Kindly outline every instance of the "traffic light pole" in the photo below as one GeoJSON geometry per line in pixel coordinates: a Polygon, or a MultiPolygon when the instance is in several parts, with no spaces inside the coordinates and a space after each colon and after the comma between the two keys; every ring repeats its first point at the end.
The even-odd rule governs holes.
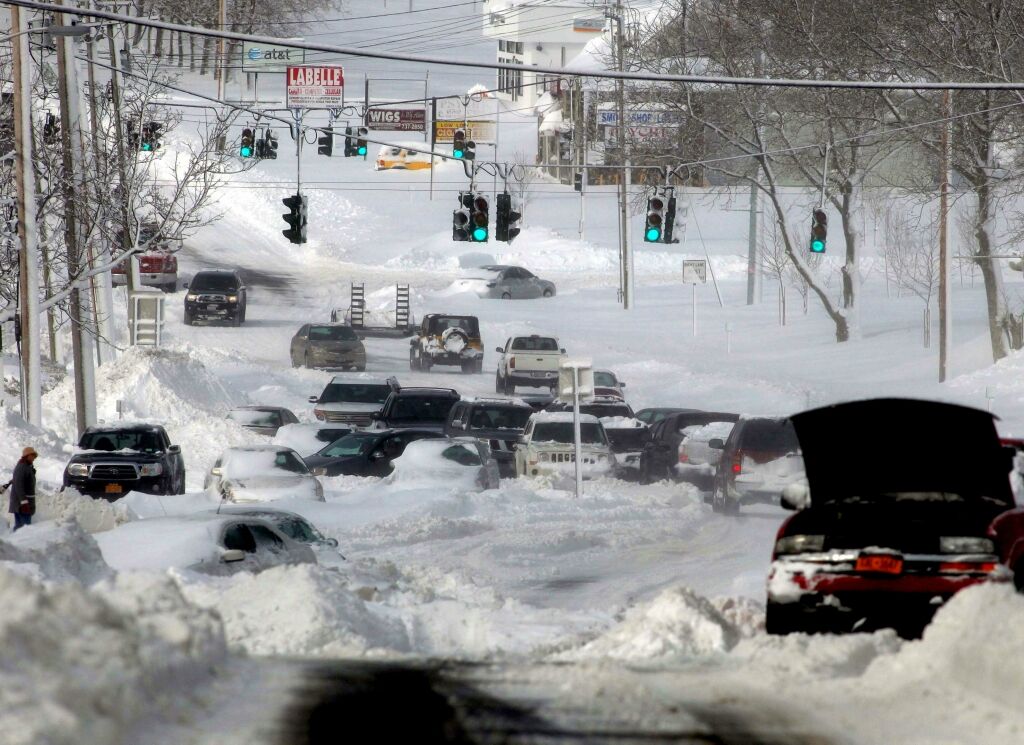
{"type": "MultiPolygon", "coordinates": [[[[632,260],[629,243],[628,184],[630,170],[626,152],[626,125],[624,80],[620,77],[617,82],[618,138],[622,166],[619,177],[620,241],[620,275],[623,309],[628,310],[633,307],[633,283],[632,260]]],[[[624,55],[623,10],[622,1],[618,0],[616,7],[616,47],[617,67],[619,72],[624,72],[624,55]]]]}
{"type": "MultiPolygon", "coordinates": [[[[945,382],[949,374],[949,355],[952,337],[950,300],[951,282],[951,265],[948,238],[948,195],[951,176],[950,172],[951,154],[951,133],[952,119],[947,119],[942,128],[941,147],[941,176],[939,217],[940,221],[939,246],[939,290],[938,294],[939,316],[939,382],[945,382]]],[[[951,90],[945,90],[942,101],[945,117],[952,117],[951,90]]]]}
{"type": "Polygon", "coordinates": [[[304,109],[291,109],[292,116],[294,120],[294,138],[296,142],[296,194],[301,195],[301,157],[302,145],[304,138],[304,133],[302,126],[304,109]]]}

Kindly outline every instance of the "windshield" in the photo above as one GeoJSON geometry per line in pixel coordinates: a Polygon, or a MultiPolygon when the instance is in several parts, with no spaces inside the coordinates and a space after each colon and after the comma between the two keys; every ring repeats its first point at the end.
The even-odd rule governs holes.
{"type": "Polygon", "coordinates": [[[513,340],[512,346],[512,350],[517,351],[559,351],[559,347],[557,342],[554,338],[540,337],[519,337],[513,340]]]}
{"type": "Polygon", "coordinates": [[[384,404],[391,391],[390,386],[381,384],[331,383],[323,390],[318,403],[343,403],[384,404]]]}
{"type": "Polygon", "coordinates": [[[451,408],[459,399],[447,396],[442,397],[422,396],[407,396],[396,399],[389,419],[404,421],[419,421],[442,422],[446,421],[451,408]]]}
{"type": "Polygon", "coordinates": [[[206,274],[200,273],[195,276],[189,286],[189,290],[193,292],[204,291],[214,291],[218,292],[233,291],[237,290],[238,286],[237,281],[233,275],[211,274],[206,274]]]}
{"type": "Polygon", "coordinates": [[[799,448],[799,443],[793,425],[786,419],[757,419],[746,421],[741,432],[740,445],[742,449],[747,450],[766,452],[796,452],[799,448]]]}
{"type": "Polygon", "coordinates": [[[163,449],[161,439],[155,432],[147,431],[114,430],[108,431],[86,432],[80,440],[80,447],[87,450],[96,450],[113,452],[120,450],[132,450],[140,452],[151,453],[159,452],[163,449]]]}
{"type": "Polygon", "coordinates": [[[351,327],[340,325],[310,326],[308,333],[308,338],[310,342],[321,341],[353,341],[358,340],[358,337],[351,327]]]}
{"type": "Polygon", "coordinates": [[[369,451],[379,437],[378,433],[366,432],[355,432],[339,439],[320,451],[317,455],[329,458],[348,457],[363,454],[369,451]]]}
{"type": "Polygon", "coordinates": [[[237,409],[232,411],[228,414],[228,418],[244,426],[254,426],[259,427],[268,426],[280,426],[282,421],[280,412],[248,409],[237,409]]]}
{"type": "Polygon", "coordinates": [[[492,407],[479,407],[474,409],[470,418],[470,429],[503,430],[522,430],[532,414],[532,409],[526,408],[503,406],[494,406],[492,407]]]}
{"type": "Polygon", "coordinates": [[[225,454],[222,470],[225,477],[232,478],[240,478],[258,476],[280,476],[282,471],[297,474],[309,474],[309,470],[293,451],[287,450],[274,451],[270,450],[232,450],[225,454]]]}
{"type": "MultiPolygon", "coordinates": [[[[545,442],[574,443],[574,426],[571,421],[539,422],[535,424],[532,438],[532,442],[545,442]]],[[[603,427],[599,424],[585,422],[580,424],[581,434],[581,443],[606,445],[607,441],[603,427]]]]}
{"type": "Polygon", "coordinates": [[[627,404],[615,405],[602,404],[600,405],[584,405],[580,406],[581,413],[592,415],[599,418],[606,417],[620,417],[633,418],[633,413],[627,404]]]}
{"type": "Polygon", "coordinates": [[[616,387],[618,383],[614,375],[607,372],[594,372],[594,385],[600,387],[616,387]]]}

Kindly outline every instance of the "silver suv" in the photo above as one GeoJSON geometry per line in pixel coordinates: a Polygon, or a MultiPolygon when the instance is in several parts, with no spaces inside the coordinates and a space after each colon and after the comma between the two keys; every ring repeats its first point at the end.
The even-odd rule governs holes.
{"type": "Polygon", "coordinates": [[[373,421],[373,415],[381,410],[389,395],[394,391],[399,389],[398,381],[392,376],[385,379],[358,375],[339,375],[333,377],[319,396],[312,396],[307,400],[314,405],[313,414],[317,420],[333,423],[345,423],[355,427],[368,427],[373,421]]]}

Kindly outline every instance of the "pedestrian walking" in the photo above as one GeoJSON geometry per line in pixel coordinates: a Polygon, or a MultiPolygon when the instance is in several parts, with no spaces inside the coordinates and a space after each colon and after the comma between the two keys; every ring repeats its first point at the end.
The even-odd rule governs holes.
{"type": "Polygon", "coordinates": [[[38,454],[32,447],[25,447],[21,457],[14,470],[10,484],[9,510],[14,516],[14,531],[30,523],[36,507],[35,501],[36,471],[33,464],[38,454]]]}

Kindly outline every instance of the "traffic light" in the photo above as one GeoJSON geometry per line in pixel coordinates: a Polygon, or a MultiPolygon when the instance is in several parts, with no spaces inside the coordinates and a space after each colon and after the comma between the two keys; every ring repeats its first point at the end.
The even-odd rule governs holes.
{"type": "Polygon", "coordinates": [[[318,139],[318,154],[330,157],[333,153],[334,135],[333,127],[325,130],[318,139]]]}
{"type": "Polygon", "coordinates": [[[245,128],[242,132],[240,141],[239,154],[241,158],[250,158],[254,156],[255,151],[254,147],[255,143],[253,130],[249,128],[245,128]]]}
{"type": "Polygon", "coordinates": [[[307,234],[307,198],[299,193],[281,200],[288,209],[288,213],[281,215],[290,228],[281,232],[292,244],[301,244],[306,242],[307,234]]]}
{"type": "Polygon", "coordinates": [[[678,242],[678,239],[673,240],[673,232],[675,224],[676,210],[676,198],[672,196],[668,198],[664,221],[663,242],[667,244],[678,242]]]}
{"type": "Polygon", "coordinates": [[[474,242],[487,242],[489,231],[489,203],[486,197],[482,195],[476,195],[472,203],[472,228],[471,237],[474,242]]]}
{"type": "Polygon", "coordinates": [[[466,149],[466,139],[465,130],[459,129],[455,131],[453,138],[453,157],[459,159],[464,158],[466,149]]]}
{"type": "Polygon", "coordinates": [[[140,145],[140,150],[144,152],[152,152],[160,148],[159,136],[159,132],[162,127],[161,123],[150,122],[142,125],[140,145]]]}
{"type": "Polygon", "coordinates": [[[352,136],[353,134],[353,127],[346,127],[345,132],[344,157],[353,157],[356,153],[356,149],[355,142],[352,136]]]}
{"type": "Polygon", "coordinates": [[[825,253],[826,249],[827,227],[827,215],[823,209],[814,209],[812,213],[812,219],[810,249],[811,253],[820,254],[825,253]]]}
{"type": "Polygon", "coordinates": [[[60,131],[60,123],[57,117],[51,113],[47,113],[42,131],[43,137],[43,142],[48,145],[56,144],[60,131]]]}
{"type": "Polygon", "coordinates": [[[366,140],[364,138],[369,131],[365,128],[362,127],[358,129],[358,137],[356,145],[356,154],[363,157],[365,159],[368,152],[368,146],[366,140]]]}
{"type": "Polygon", "coordinates": [[[664,231],[666,201],[663,196],[657,194],[648,200],[644,234],[644,242],[661,242],[664,236],[663,229],[664,231]]]}
{"type": "Polygon", "coordinates": [[[453,241],[471,241],[470,233],[471,211],[474,199],[472,193],[459,192],[459,207],[453,211],[453,241]]]}
{"type": "Polygon", "coordinates": [[[508,192],[497,195],[496,201],[496,240],[510,243],[521,232],[518,223],[522,217],[521,213],[514,211],[511,196],[508,192]]]}
{"type": "Polygon", "coordinates": [[[584,180],[584,171],[581,170],[574,173],[574,190],[578,192],[583,192],[584,180]]]}
{"type": "Polygon", "coordinates": [[[269,127],[265,131],[264,137],[262,141],[263,144],[261,157],[267,159],[276,159],[277,155],[278,143],[269,127]]]}
{"type": "Polygon", "coordinates": [[[463,159],[470,161],[475,160],[475,155],[476,145],[474,141],[470,140],[465,143],[465,147],[463,157],[463,159]]]}

